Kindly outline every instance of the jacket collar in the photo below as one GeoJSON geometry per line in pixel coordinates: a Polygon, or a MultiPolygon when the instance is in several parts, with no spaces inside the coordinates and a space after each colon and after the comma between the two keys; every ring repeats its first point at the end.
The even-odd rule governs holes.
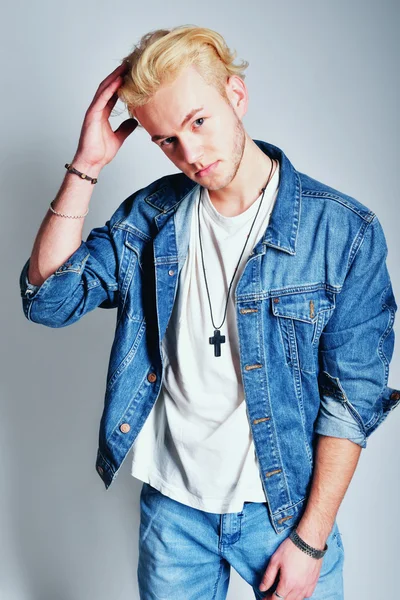
{"type": "MultiPolygon", "coordinates": [[[[295,254],[301,207],[301,184],[299,174],[285,154],[280,148],[267,142],[254,139],[254,143],[271,158],[276,158],[280,165],[280,175],[278,192],[268,225],[262,238],[254,249],[253,254],[265,253],[265,244],[293,255],[295,254]]],[[[146,202],[161,211],[164,215],[174,208],[178,214],[182,210],[185,214],[189,214],[186,201],[190,201],[195,188],[201,187],[182,173],[165,176],[160,182],[160,187],[150,195],[146,197],[146,202]]],[[[160,214],[156,219],[159,228],[164,221],[164,217],[160,214]]]]}

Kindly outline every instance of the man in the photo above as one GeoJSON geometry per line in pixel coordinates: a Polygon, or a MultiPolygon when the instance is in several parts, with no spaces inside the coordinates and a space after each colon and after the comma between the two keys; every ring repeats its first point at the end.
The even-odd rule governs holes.
{"type": "Polygon", "coordinates": [[[400,401],[400,391],[386,386],[394,345],[393,321],[397,308],[386,263],[387,248],[384,233],[376,215],[359,201],[296,170],[280,147],[250,138],[241,122],[249,104],[243,73],[246,63],[237,66],[221,35],[206,28],[187,26],[148,33],[116,70],[101,83],[86,114],[78,148],[62,186],[39,231],[31,255],[22,270],[20,280],[23,309],[27,319],[52,327],[68,326],[96,307],[117,309],[116,331],[108,370],[96,468],[108,489],[129,450],[133,449],[132,474],[142,481],[138,577],[141,599],[225,599],[231,564],[252,587],[256,598],[304,599],[343,598],[343,545],[335,518],[368,437],[400,401]],[[81,238],[83,220],[100,170],[109,163],[138,122],[181,172],[164,177],[127,197],[104,226],[93,229],[85,242],[81,238]],[[107,120],[118,96],[126,103],[131,117],[113,133],[107,120]]]}

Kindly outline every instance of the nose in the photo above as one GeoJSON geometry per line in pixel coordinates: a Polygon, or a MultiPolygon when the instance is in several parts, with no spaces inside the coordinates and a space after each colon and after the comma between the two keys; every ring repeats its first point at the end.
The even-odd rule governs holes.
{"type": "Polygon", "coordinates": [[[189,164],[195,164],[200,160],[203,155],[203,148],[197,141],[193,140],[181,141],[181,151],[182,159],[189,164]]]}

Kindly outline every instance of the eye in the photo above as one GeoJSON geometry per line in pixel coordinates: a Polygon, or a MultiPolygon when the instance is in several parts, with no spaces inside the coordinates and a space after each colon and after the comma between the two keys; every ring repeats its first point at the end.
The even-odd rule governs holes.
{"type": "Polygon", "coordinates": [[[166,145],[167,146],[171,144],[167,142],[169,141],[167,140],[172,140],[175,138],[167,138],[161,142],[160,145],[160,146],[164,146],[166,145]]]}
{"type": "MultiPolygon", "coordinates": [[[[161,141],[160,144],[161,148],[163,146],[167,146],[171,145],[174,140],[173,136],[169,138],[165,138],[167,139],[161,141]]],[[[203,117],[195,120],[194,123],[196,123],[200,122],[199,126],[195,128],[198,128],[202,126],[205,120],[205,118],[203,117]]]]}

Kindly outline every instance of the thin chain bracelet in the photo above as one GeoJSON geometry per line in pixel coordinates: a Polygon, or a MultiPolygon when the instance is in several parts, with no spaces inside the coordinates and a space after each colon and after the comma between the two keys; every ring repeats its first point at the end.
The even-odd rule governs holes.
{"type": "Polygon", "coordinates": [[[50,210],[55,214],[62,217],[73,218],[82,218],[86,216],[88,214],[89,210],[88,208],[86,212],[86,213],[82,215],[69,215],[58,212],[54,210],[52,204],[54,200],[51,202],[50,203],[50,210]]]}

